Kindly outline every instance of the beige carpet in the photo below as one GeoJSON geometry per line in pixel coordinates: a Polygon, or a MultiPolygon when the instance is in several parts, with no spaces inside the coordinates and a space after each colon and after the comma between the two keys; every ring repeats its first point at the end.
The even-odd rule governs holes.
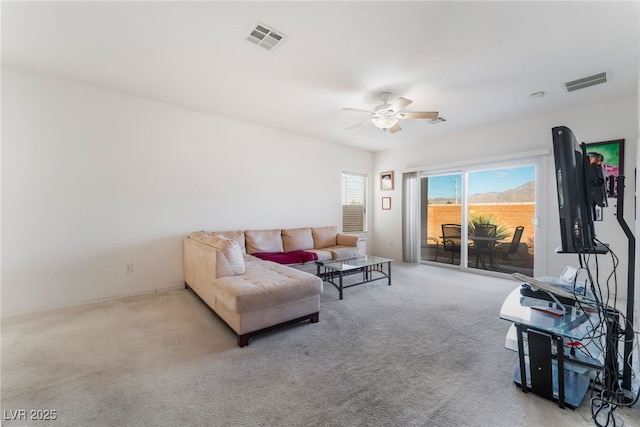
{"type": "MultiPolygon", "coordinates": [[[[504,338],[509,324],[498,317],[502,300],[518,284],[514,281],[467,274],[441,267],[394,264],[392,287],[380,281],[347,289],[341,302],[335,289],[325,283],[319,324],[299,324],[252,338],[247,348],[237,348],[235,336],[190,291],[180,290],[76,307],[2,321],[1,401],[4,426],[465,426],[593,426],[587,400],[577,410],[561,409],[554,403],[516,389],[511,380],[518,355],[504,348],[504,338]],[[22,410],[56,410],[56,421],[9,421],[11,411],[22,410]]],[[[627,426],[640,426],[640,410],[636,408],[615,411],[627,426]]]]}

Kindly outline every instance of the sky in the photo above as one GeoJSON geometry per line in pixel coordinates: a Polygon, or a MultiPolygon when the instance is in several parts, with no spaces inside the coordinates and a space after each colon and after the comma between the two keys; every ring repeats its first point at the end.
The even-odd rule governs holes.
{"type": "MultiPolygon", "coordinates": [[[[535,180],[535,166],[526,166],[515,168],[501,169],[473,172],[469,173],[469,185],[468,194],[472,195],[480,193],[494,192],[498,192],[516,188],[524,184],[535,180]]],[[[429,177],[429,191],[428,198],[437,198],[441,197],[454,198],[456,193],[456,185],[458,197],[460,196],[461,192],[462,175],[453,175],[429,177]]]]}

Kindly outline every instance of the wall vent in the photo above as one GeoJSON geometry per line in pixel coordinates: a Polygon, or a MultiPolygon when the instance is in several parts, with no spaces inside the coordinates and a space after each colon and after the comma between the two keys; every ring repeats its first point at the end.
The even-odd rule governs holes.
{"type": "Polygon", "coordinates": [[[286,36],[280,32],[257,21],[251,28],[245,37],[245,39],[259,46],[271,51],[285,40],[286,36]]]}
{"type": "Polygon", "coordinates": [[[608,82],[609,80],[608,76],[606,72],[602,72],[597,74],[579,79],[569,82],[564,83],[566,91],[570,92],[586,88],[592,86],[608,82]]]}

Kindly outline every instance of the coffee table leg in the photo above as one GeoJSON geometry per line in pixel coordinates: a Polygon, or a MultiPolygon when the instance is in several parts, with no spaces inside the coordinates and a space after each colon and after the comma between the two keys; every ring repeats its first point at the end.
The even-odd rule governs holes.
{"type": "Polygon", "coordinates": [[[386,263],[388,264],[388,285],[391,286],[391,262],[386,263]]]}
{"type": "Polygon", "coordinates": [[[343,298],[343,272],[339,272],[339,299],[342,300],[343,298]]]}

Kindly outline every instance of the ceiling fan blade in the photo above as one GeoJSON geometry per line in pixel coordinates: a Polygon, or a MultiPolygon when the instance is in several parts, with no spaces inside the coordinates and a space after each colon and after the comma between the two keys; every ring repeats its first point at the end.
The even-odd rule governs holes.
{"type": "Polygon", "coordinates": [[[387,110],[396,113],[400,111],[405,107],[414,102],[410,100],[402,97],[400,97],[390,105],[387,110]]]}
{"type": "Polygon", "coordinates": [[[429,119],[434,120],[438,118],[439,114],[439,112],[403,112],[399,114],[398,113],[397,118],[402,119],[429,119]]]}
{"type": "Polygon", "coordinates": [[[396,124],[388,129],[390,133],[394,133],[400,131],[401,129],[401,128],[397,122],[396,124]]]}
{"type": "Polygon", "coordinates": [[[364,112],[365,113],[371,114],[371,112],[366,110],[350,108],[343,108],[344,111],[364,112]]]}
{"type": "Polygon", "coordinates": [[[358,123],[346,128],[346,130],[352,130],[362,126],[369,122],[371,120],[365,120],[365,121],[358,123]]]}

